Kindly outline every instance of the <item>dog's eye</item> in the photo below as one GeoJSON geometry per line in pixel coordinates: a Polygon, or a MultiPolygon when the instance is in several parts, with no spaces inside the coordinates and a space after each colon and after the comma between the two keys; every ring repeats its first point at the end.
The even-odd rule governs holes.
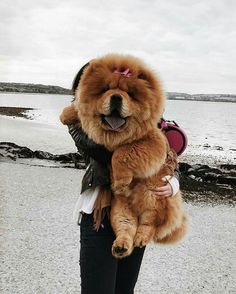
{"type": "Polygon", "coordinates": [[[109,87],[107,85],[103,85],[100,90],[100,93],[98,94],[102,94],[109,90],[109,87]]]}

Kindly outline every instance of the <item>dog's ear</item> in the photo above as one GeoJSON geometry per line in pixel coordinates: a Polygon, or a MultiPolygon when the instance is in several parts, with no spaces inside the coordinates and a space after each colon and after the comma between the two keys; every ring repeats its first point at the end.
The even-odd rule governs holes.
{"type": "Polygon", "coordinates": [[[153,79],[153,77],[152,73],[148,72],[150,71],[143,70],[139,72],[137,78],[138,76],[138,80],[139,79],[146,81],[150,83],[152,83],[153,79]]]}
{"type": "Polygon", "coordinates": [[[157,80],[154,75],[153,72],[147,71],[148,70],[143,70],[138,73],[137,78],[144,81],[148,83],[149,87],[155,87],[157,80]]]}
{"type": "Polygon", "coordinates": [[[138,79],[140,79],[148,81],[148,77],[146,73],[144,72],[140,72],[138,75],[138,79]]]}
{"type": "Polygon", "coordinates": [[[75,92],[79,84],[80,80],[85,68],[89,65],[89,62],[85,64],[79,71],[75,77],[72,84],[72,90],[74,96],[75,94],[75,92]]]}

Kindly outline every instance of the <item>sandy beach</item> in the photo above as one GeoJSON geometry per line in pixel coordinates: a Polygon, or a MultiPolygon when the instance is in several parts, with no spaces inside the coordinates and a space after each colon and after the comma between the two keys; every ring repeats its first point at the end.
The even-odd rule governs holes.
{"type": "MultiPolygon", "coordinates": [[[[7,160],[2,160],[0,168],[1,182],[0,228],[1,238],[1,282],[0,291],[5,294],[18,293],[30,294],[35,293],[67,293],[71,294],[80,293],[79,250],[79,227],[73,223],[72,211],[80,190],[80,184],[84,171],[72,168],[64,168],[56,166],[39,166],[38,162],[26,162],[7,160]]],[[[234,248],[236,242],[235,233],[236,221],[235,206],[213,202],[201,203],[188,201],[184,206],[189,217],[189,231],[184,241],[174,246],[163,246],[151,244],[147,247],[135,293],[146,294],[204,293],[211,294],[236,293],[236,285],[235,281],[236,271],[235,261],[236,255],[234,248]]],[[[70,138],[65,127],[45,124],[16,117],[0,116],[1,133],[1,141],[11,142],[37,150],[42,150],[54,153],[76,152],[73,142],[70,138]]],[[[218,159],[212,155],[207,163],[222,162],[233,162],[230,157],[218,159]]],[[[205,157],[188,153],[184,158],[206,162],[205,157]]]]}
{"type": "MultiPolygon", "coordinates": [[[[80,189],[80,181],[83,171],[73,169],[53,168],[31,166],[14,163],[1,163],[1,172],[2,183],[1,192],[2,196],[1,209],[1,257],[2,261],[1,270],[1,294],[22,293],[26,294],[37,293],[80,293],[79,262],[79,228],[74,225],[72,218],[73,207],[80,189]]],[[[168,246],[149,245],[146,251],[135,293],[148,294],[164,293],[169,294],[176,293],[235,293],[236,285],[234,278],[236,273],[235,262],[236,255],[234,250],[236,219],[235,208],[222,205],[212,206],[186,204],[185,208],[190,217],[190,226],[188,235],[180,245],[168,246]]]]}

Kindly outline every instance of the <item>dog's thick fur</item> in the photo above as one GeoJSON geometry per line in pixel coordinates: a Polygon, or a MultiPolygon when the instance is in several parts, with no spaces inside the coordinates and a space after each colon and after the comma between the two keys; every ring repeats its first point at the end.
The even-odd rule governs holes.
{"type": "Polygon", "coordinates": [[[164,97],[158,77],[144,63],[135,57],[124,55],[111,54],[100,58],[92,60],[84,70],[78,87],[75,94],[75,100],[72,105],[64,110],[60,118],[63,124],[69,124],[80,120],[82,128],[93,141],[104,146],[109,150],[114,152],[112,158],[112,189],[114,193],[111,208],[111,222],[116,238],[112,247],[112,252],[115,257],[120,258],[130,255],[134,246],[141,247],[152,241],[163,243],[175,242],[184,236],[186,229],[186,218],[183,212],[180,191],[173,197],[157,199],[153,194],[154,187],[164,184],[162,178],[167,175],[173,175],[176,162],[174,154],[170,159],[166,159],[169,148],[164,135],[157,127],[157,123],[160,119],[164,108],[164,97]],[[114,130],[103,118],[109,116],[114,109],[125,120],[125,124],[114,130]],[[130,78],[119,73],[128,68],[131,74],[130,78]],[[114,95],[120,97],[119,103],[112,106],[114,95]]]}

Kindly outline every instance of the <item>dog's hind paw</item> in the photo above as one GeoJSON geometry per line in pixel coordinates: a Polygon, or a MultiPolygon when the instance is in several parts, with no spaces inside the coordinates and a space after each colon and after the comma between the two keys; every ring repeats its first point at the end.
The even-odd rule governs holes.
{"type": "Polygon", "coordinates": [[[133,249],[133,242],[130,240],[120,238],[115,240],[112,246],[112,253],[114,257],[119,258],[123,258],[130,255],[132,253],[133,249]]]}

